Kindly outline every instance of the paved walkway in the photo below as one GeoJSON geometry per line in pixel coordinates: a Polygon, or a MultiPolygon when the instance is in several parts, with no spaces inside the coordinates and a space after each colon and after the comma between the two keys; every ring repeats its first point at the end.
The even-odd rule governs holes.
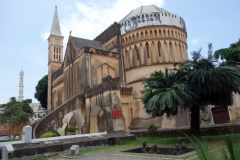
{"type": "MultiPolygon", "coordinates": [[[[138,156],[128,155],[114,154],[98,153],[97,154],[93,154],[81,156],[73,158],[75,160],[169,160],[169,158],[160,158],[150,157],[138,156]]],[[[51,158],[51,160],[67,160],[70,158],[66,158],[59,157],[55,158],[51,158]]],[[[172,158],[171,160],[173,160],[172,158]]]]}

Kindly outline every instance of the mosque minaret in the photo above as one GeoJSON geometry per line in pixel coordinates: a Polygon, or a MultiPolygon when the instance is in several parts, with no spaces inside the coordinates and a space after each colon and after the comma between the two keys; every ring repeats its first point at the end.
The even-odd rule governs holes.
{"type": "Polygon", "coordinates": [[[23,81],[24,73],[21,69],[19,76],[20,74],[19,85],[19,93],[18,100],[20,103],[23,99],[24,98],[23,93],[23,86],[24,88],[23,81]]]}

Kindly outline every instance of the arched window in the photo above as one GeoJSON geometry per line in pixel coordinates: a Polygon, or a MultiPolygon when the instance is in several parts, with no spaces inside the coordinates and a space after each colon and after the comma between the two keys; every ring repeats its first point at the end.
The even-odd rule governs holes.
{"type": "Polygon", "coordinates": [[[82,83],[81,85],[81,94],[85,93],[84,92],[84,88],[82,83]]]}
{"type": "Polygon", "coordinates": [[[137,60],[139,60],[139,51],[140,50],[136,49],[137,56],[137,60]]]}
{"type": "Polygon", "coordinates": [[[60,61],[60,54],[59,56],[59,63],[60,61]]]}
{"type": "Polygon", "coordinates": [[[149,46],[148,43],[146,47],[147,51],[147,57],[150,58],[149,53],[149,46]]]}
{"type": "Polygon", "coordinates": [[[56,49],[56,53],[58,53],[58,46],[56,49]]]}
{"type": "Polygon", "coordinates": [[[55,46],[54,48],[54,54],[55,52],[55,46]]]}
{"type": "Polygon", "coordinates": [[[159,57],[161,57],[160,46],[158,43],[158,51],[159,57]]]}
{"type": "Polygon", "coordinates": [[[55,53],[54,55],[54,62],[55,60],[55,53]]]}
{"type": "Polygon", "coordinates": [[[101,65],[101,78],[103,78],[103,67],[101,65]]]}

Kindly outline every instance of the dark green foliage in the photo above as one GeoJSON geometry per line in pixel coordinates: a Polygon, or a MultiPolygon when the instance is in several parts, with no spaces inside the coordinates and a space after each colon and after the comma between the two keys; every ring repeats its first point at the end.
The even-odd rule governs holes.
{"type": "Polygon", "coordinates": [[[225,160],[239,160],[240,158],[240,147],[239,138],[235,136],[230,136],[226,135],[225,138],[225,143],[226,147],[218,149],[214,149],[210,148],[206,140],[202,139],[200,142],[199,139],[194,136],[190,137],[186,135],[190,141],[193,147],[196,151],[198,155],[198,159],[199,158],[202,160],[216,160],[220,159],[225,160]]]}
{"type": "Polygon", "coordinates": [[[221,59],[224,61],[227,61],[224,63],[233,64],[240,64],[240,38],[239,41],[235,43],[231,44],[230,43],[230,47],[217,50],[218,51],[215,51],[214,55],[216,59],[220,58],[221,59]]]}
{"type": "Polygon", "coordinates": [[[66,131],[71,133],[72,134],[76,134],[76,130],[80,130],[78,128],[70,127],[69,126],[66,130],[66,131]]]}
{"type": "Polygon", "coordinates": [[[39,101],[43,108],[47,109],[47,102],[48,86],[48,75],[45,76],[40,80],[39,81],[35,89],[36,89],[35,98],[39,101]]]}
{"type": "Polygon", "coordinates": [[[60,136],[59,132],[58,132],[52,128],[51,128],[47,131],[53,133],[54,133],[54,137],[59,136],[60,136]]]}
{"type": "Polygon", "coordinates": [[[157,131],[158,127],[151,123],[150,124],[147,129],[148,129],[148,131],[152,133],[152,136],[154,139],[155,133],[157,131]]]}
{"type": "Polygon", "coordinates": [[[145,103],[145,108],[147,113],[153,113],[157,112],[161,116],[165,111],[168,115],[172,114],[173,115],[177,114],[177,107],[180,106],[182,107],[187,106],[192,106],[196,100],[197,96],[194,92],[193,93],[190,87],[189,87],[187,79],[188,79],[186,72],[178,72],[171,70],[165,69],[165,74],[161,71],[155,71],[154,73],[150,74],[150,78],[145,79],[143,82],[145,88],[146,89],[141,92],[143,95],[142,101],[145,103]]]}
{"type": "Polygon", "coordinates": [[[211,152],[212,149],[209,146],[206,140],[202,138],[201,142],[198,138],[197,138],[194,136],[190,137],[187,135],[186,135],[188,139],[189,139],[191,143],[193,148],[195,149],[197,153],[199,158],[202,160],[211,160],[215,158],[216,158],[216,154],[215,152],[211,152]]]}

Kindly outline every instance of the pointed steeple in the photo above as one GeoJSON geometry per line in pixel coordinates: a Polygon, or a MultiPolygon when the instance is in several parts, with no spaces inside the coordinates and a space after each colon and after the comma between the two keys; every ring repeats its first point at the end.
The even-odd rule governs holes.
{"type": "Polygon", "coordinates": [[[63,37],[63,35],[61,33],[59,21],[57,11],[57,6],[55,6],[55,10],[53,18],[52,25],[51,29],[50,36],[52,35],[56,36],[63,37]]]}

